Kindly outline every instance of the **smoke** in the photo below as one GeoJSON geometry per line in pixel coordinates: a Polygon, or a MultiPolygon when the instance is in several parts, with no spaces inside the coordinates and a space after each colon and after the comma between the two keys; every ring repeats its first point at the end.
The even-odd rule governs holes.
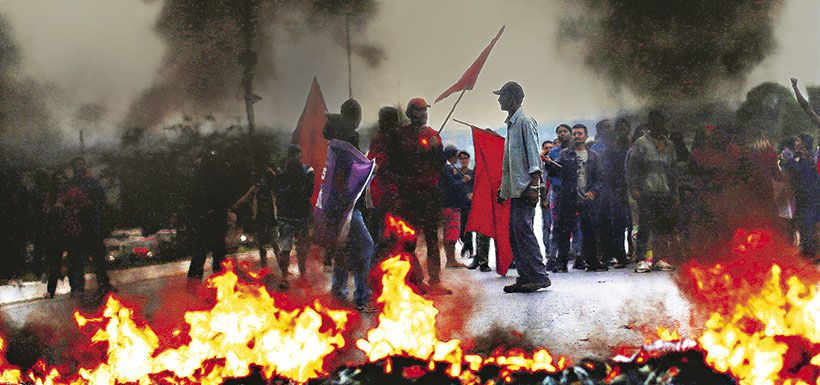
{"type": "Polygon", "coordinates": [[[4,15],[0,15],[0,149],[4,155],[2,161],[6,162],[35,161],[55,150],[60,139],[55,122],[47,105],[48,89],[31,79],[23,77],[19,72],[22,59],[20,50],[13,36],[9,23],[4,15]]]}
{"type": "Polygon", "coordinates": [[[606,0],[584,0],[578,2],[578,17],[569,17],[562,20],[558,41],[559,47],[571,42],[580,42],[583,49],[583,60],[590,70],[602,76],[618,88],[626,88],[641,98],[661,103],[709,101],[723,91],[736,91],[753,69],[772,52],[776,45],[774,37],[774,20],[783,0],[739,0],[723,1],[701,0],[640,0],[628,1],[606,0]]]}
{"type": "Polygon", "coordinates": [[[251,20],[253,32],[251,48],[256,54],[254,89],[259,90],[269,85],[275,77],[274,48],[274,33],[283,33],[290,37],[296,37],[319,33],[328,33],[336,44],[346,45],[346,15],[350,15],[351,47],[354,54],[361,57],[371,66],[378,66],[384,55],[381,49],[360,38],[362,32],[376,11],[375,0],[250,0],[237,2],[188,0],[165,0],[154,27],[155,31],[165,43],[166,52],[153,85],[146,89],[132,105],[123,123],[128,131],[134,127],[153,128],[174,114],[202,115],[216,113],[238,113],[242,107],[243,91],[242,87],[243,71],[238,59],[246,49],[243,20],[251,20]]]}

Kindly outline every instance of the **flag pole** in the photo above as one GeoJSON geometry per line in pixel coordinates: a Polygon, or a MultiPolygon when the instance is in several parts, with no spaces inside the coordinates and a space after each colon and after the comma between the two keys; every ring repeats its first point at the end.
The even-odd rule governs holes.
{"type": "Polygon", "coordinates": [[[466,87],[465,89],[462,89],[461,93],[448,114],[438,131],[439,135],[443,129],[448,121],[452,115],[456,107],[459,103],[466,91],[466,87]]]}

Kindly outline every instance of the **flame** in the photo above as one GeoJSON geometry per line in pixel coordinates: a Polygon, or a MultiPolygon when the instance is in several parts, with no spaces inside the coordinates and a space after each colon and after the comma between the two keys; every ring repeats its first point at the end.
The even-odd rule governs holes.
{"type": "MultiPolygon", "coordinates": [[[[733,374],[741,385],[807,384],[813,380],[820,385],[816,374],[820,366],[820,352],[809,352],[815,355],[808,364],[816,368],[808,368],[805,373],[813,369],[814,378],[793,377],[789,366],[795,363],[786,362],[787,351],[799,348],[796,344],[791,344],[784,338],[795,337],[806,340],[817,350],[820,343],[820,300],[816,286],[803,284],[795,275],[786,279],[785,292],[782,284],[780,266],[774,264],[771,268],[771,277],[758,293],[743,303],[736,304],[731,314],[713,313],[706,323],[706,330],[698,341],[706,353],[706,360],[716,370],[733,374]]],[[[719,273],[722,269],[717,265],[711,273],[719,273]]]]}
{"type": "Polygon", "coordinates": [[[675,341],[680,341],[682,338],[679,332],[679,325],[677,325],[672,329],[668,329],[662,326],[657,327],[657,339],[664,341],[674,342],[675,341]]]}
{"type": "Polygon", "coordinates": [[[474,383],[476,372],[486,365],[493,365],[501,368],[501,377],[506,378],[514,372],[525,371],[531,372],[542,371],[553,373],[564,369],[568,363],[565,357],[559,357],[557,365],[549,350],[539,349],[531,353],[515,350],[503,353],[499,352],[486,358],[476,355],[465,355],[459,339],[452,339],[446,342],[438,339],[436,331],[436,317],[439,311],[434,307],[433,302],[424,298],[413,291],[406,283],[405,278],[411,268],[404,256],[398,255],[382,262],[380,266],[383,272],[382,280],[383,290],[377,301],[383,308],[376,327],[368,331],[366,338],[355,341],[357,348],[365,353],[369,361],[376,361],[386,358],[385,371],[392,371],[392,364],[389,358],[393,356],[407,356],[427,361],[429,370],[434,370],[436,362],[448,364],[446,373],[466,384],[474,383]],[[464,370],[465,364],[468,370],[464,370]]]}
{"type": "Polygon", "coordinates": [[[6,343],[4,339],[0,336],[0,383],[20,383],[21,381],[22,375],[21,371],[17,368],[12,367],[5,359],[6,343]]]}
{"type": "MultiPolygon", "coordinates": [[[[107,343],[107,360],[95,367],[79,369],[74,378],[67,380],[54,368],[48,369],[42,364],[42,375],[30,373],[28,377],[36,384],[48,385],[67,384],[73,385],[131,383],[146,385],[160,382],[178,384],[222,384],[225,379],[249,376],[251,367],[258,367],[267,380],[276,375],[301,384],[325,374],[324,358],[346,344],[341,334],[347,324],[347,311],[327,309],[317,301],[310,306],[287,311],[280,308],[262,285],[246,283],[240,284],[231,264],[227,263],[223,272],[208,279],[208,285],[216,290],[217,303],[209,310],[187,312],[184,318],[189,327],[188,343],[180,347],[158,351],[159,339],[149,326],[139,326],[133,319],[133,310],[127,307],[114,295],[109,296],[100,317],[86,317],[76,311],[75,319],[79,327],[97,327],[91,339],[93,343],[107,343]]],[[[10,379],[19,379],[20,372],[7,369],[1,373],[0,383],[10,379]]],[[[174,330],[174,335],[182,334],[181,330],[174,330]]]]}
{"type": "Polygon", "coordinates": [[[407,224],[407,222],[396,216],[391,213],[387,213],[385,217],[386,226],[385,233],[390,235],[395,234],[401,239],[414,239],[416,234],[415,230],[407,224]]]}
{"type": "Polygon", "coordinates": [[[378,318],[378,326],[368,331],[366,339],[356,340],[356,346],[365,353],[370,361],[376,361],[394,355],[404,355],[432,362],[446,362],[452,364],[448,371],[453,377],[460,374],[460,365],[463,355],[459,340],[455,339],[446,342],[438,340],[436,333],[436,323],[435,318],[438,313],[432,302],[415,293],[406,283],[405,279],[410,269],[410,264],[400,256],[395,256],[382,262],[380,266],[383,272],[382,281],[382,292],[376,301],[384,307],[378,318]]]}

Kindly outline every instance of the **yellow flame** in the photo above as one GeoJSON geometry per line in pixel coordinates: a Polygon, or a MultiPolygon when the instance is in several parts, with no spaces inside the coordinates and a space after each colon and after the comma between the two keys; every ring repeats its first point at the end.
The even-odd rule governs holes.
{"type": "MultiPolygon", "coordinates": [[[[699,339],[699,343],[706,353],[707,362],[717,370],[723,372],[731,372],[739,381],[740,385],[756,385],[795,384],[800,383],[799,379],[779,378],[784,364],[784,356],[788,348],[786,344],[776,341],[775,336],[800,336],[814,343],[820,343],[820,296],[817,296],[817,287],[804,285],[797,277],[792,276],[787,279],[785,293],[781,284],[781,268],[775,264],[771,270],[771,278],[764,286],[759,293],[744,304],[737,304],[729,317],[714,312],[706,324],[707,329],[699,339]],[[748,331],[743,328],[749,322],[754,322],[762,326],[761,330],[748,331]]],[[[820,360],[816,357],[811,360],[811,364],[820,367],[820,360]]]]}

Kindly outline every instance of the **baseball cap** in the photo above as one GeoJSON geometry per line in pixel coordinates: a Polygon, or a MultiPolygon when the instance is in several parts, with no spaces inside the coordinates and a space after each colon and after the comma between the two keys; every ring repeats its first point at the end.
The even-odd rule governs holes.
{"type": "Polygon", "coordinates": [[[517,96],[523,97],[524,93],[523,89],[517,82],[513,81],[509,81],[502,86],[499,90],[493,91],[493,94],[497,95],[506,94],[519,95],[517,96]]]}
{"type": "Polygon", "coordinates": [[[427,108],[432,107],[422,98],[412,98],[408,103],[408,107],[413,107],[421,109],[423,108],[427,108]]]}

